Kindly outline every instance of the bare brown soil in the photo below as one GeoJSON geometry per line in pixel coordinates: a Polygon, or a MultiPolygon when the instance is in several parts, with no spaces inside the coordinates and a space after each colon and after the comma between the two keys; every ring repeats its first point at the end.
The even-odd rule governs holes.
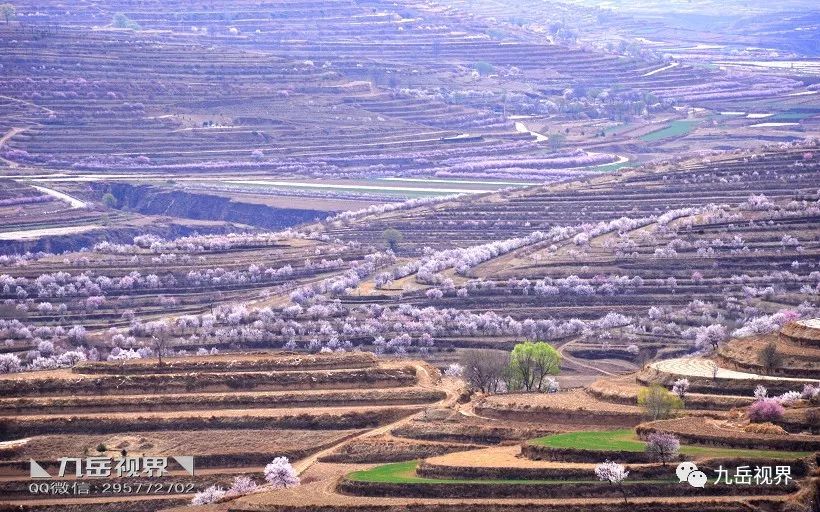
{"type": "Polygon", "coordinates": [[[550,425],[594,426],[598,424],[602,428],[610,428],[614,425],[625,426],[635,426],[644,419],[644,411],[636,405],[627,405],[598,400],[584,390],[578,389],[551,394],[532,393],[490,396],[476,404],[475,411],[479,415],[502,419],[509,417],[523,421],[538,422],[550,425]]]}
{"type": "Polygon", "coordinates": [[[220,430],[150,431],[138,433],[121,433],[110,435],[45,435],[32,438],[12,453],[2,453],[4,462],[13,460],[26,462],[30,459],[47,461],[61,457],[81,456],[85,453],[96,455],[100,443],[109,449],[104,455],[119,456],[122,449],[130,454],[151,456],[196,455],[246,453],[279,453],[304,451],[345,437],[357,431],[349,430],[297,430],[279,429],[249,430],[220,430]]]}
{"type": "Polygon", "coordinates": [[[42,398],[10,398],[0,399],[0,415],[28,415],[47,413],[52,414],[76,412],[110,412],[169,411],[239,408],[275,408],[350,407],[360,405],[404,405],[430,403],[440,400],[446,396],[444,392],[413,387],[385,389],[340,389],[244,392],[228,393],[195,393],[150,395],[74,396],[61,396],[42,398]]]}
{"type": "Polygon", "coordinates": [[[699,417],[689,417],[645,423],[636,429],[639,435],[647,435],[651,432],[658,431],[671,432],[678,436],[682,442],[689,442],[695,444],[760,449],[807,451],[820,450],[820,435],[794,434],[784,436],[780,434],[767,434],[747,432],[740,426],[724,420],[717,420],[699,417]]]}
{"type": "Polygon", "coordinates": [[[406,438],[398,438],[391,435],[381,436],[382,437],[359,440],[347,444],[331,454],[321,457],[320,462],[353,463],[392,462],[417,459],[423,459],[447,453],[456,453],[466,450],[479,448],[479,445],[449,442],[422,441],[406,438]]]}
{"type": "Polygon", "coordinates": [[[329,354],[279,353],[259,352],[257,353],[236,353],[212,355],[206,358],[200,357],[178,357],[164,358],[160,366],[157,359],[150,358],[113,362],[84,362],[72,368],[71,372],[85,374],[106,373],[123,375],[177,373],[196,371],[214,372],[219,371],[239,372],[248,371],[285,371],[289,370],[304,371],[328,369],[349,369],[371,367],[377,363],[373,353],[359,352],[329,354]]]}
{"type": "Polygon", "coordinates": [[[719,361],[739,370],[760,374],[765,373],[764,369],[759,360],[759,355],[762,349],[770,343],[775,343],[777,353],[781,355],[781,362],[774,370],[773,375],[787,377],[820,378],[820,369],[818,369],[817,362],[820,358],[820,348],[809,346],[798,346],[777,335],[771,335],[736,339],[726,344],[719,350],[719,361]]]}

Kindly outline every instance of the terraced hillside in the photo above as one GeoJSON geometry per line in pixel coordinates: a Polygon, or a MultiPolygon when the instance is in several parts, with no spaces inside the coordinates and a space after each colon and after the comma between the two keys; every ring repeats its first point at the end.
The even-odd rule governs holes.
{"type": "MultiPolygon", "coordinates": [[[[381,362],[365,353],[307,355],[287,353],[247,353],[203,358],[178,358],[165,360],[163,365],[141,361],[118,363],[96,362],[82,364],[71,369],[4,377],[0,381],[4,396],[0,401],[0,424],[2,428],[2,508],[22,505],[29,510],[56,497],[48,494],[31,494],[28,488],[28,459],[35,459],[48,471],[57,469],[59,457],[112,456],[195,456],[196,477],[168,465],[175,483],[184,483],[186,492],[174,492],[153,503],[157,506],[189,501],[193,491],[215,483],[225,485],[236,475],[261,475],[261,468],[276,456],[287,456],[304,470],[312,463],[314,454],[361,439],[386,425],[396,426],[426,406],[451,400],[448,389],[438,387],[436,373],[423,363],[408,361],[381,362]]],[[[92,481],[93,491],[85,498],[77,496],[73,504],[109,502],[110,510],[139,510],[139,501],[153,492],[101,491],[104,481],[92,481]]]]}
{"type": "Polygon", "coordinates": [[[209,502],[213,511],[476,511],[589,510],[815,512],[817,475],[820,284],[820,96],[816,76],[816,8],[793,11],[796,1],[744,8],[734,23],[716,2],[596,6],[548,1],[214,0],[75,2],[16,0],[0,8],[0,510],[156,510],[209,502]],[[195,476],[173,467],[181,486],[164,495],[93,484],[94,495],[67,498],[34,493],[27,485],[30,458],[53,470],[60,456],[128,455],[195,456],[200,472],[195,476]],[[720,466],[786,466],[795,477],[781,485],[710,485],[720,466]],[[700,492],[675,480],[670,466],[681,458],[697,462],[713,478],[700,492]],[[518,346],[550,354],[537,385],[510,354],[518,346]],[[293,488],[277,489],[266,465],[280,455],[294,464],[272,463],[293,488]],[[658,461],[656,443],[680,444],[677,455],[658,461]],[[628,468],[603,467],[613,480],[599,479],[595,469],[608,459],[628,468]]]}
{"type": "Polygon", "coordinates": [[[587,9],[563,5],[548,9],[522,3],[520,10],[501,17],[502,6],[491,1],[449,5],[381,2],[216,2],[203,7],[195,2],[87,2],[67,8],[23,0],[14,3],[17,14],[1,27],[0,136],[1,176],[19,180],[11,220],[0,228],[0,245],[6,253],[76,250],[103,240],[125,241],[143,231],[170,238],[188,234],[235,232],[253,228],[279,229],[374,204],[398,204],[402,199],[482,192],[596,175],[681,153],[756,147],[761,143],[805,141],[818,133],[818,107],[813,81],[796,71],[773,75],[740,73],[663,56],[661,52],[607,49],[558,35],[572,28],[551,24],[553,15],[585,25],[598,15],[587,9]],[[24,184],[38,185],[63,203],[36,203],[24,184]]]}
{"type": "MultiPolygon", "coordinates": [[[[421,510],[472,510],[487,506],[494,510],[585,510],[594,508],[605,510],[797,510],[816,502],[818,433],[809,413],[817,410],[816,378],[796,380],[761,374],[739,375],[721,366],[715,377],[702,377],[686,369],[691,365],[671,363],[663,367],[648,365],[640,373],[602,379],[585,389],[545,394],[502,394],[483,397],[449,409],[432,410],[407,425],[392,430],[393,443],[408,443],[422,432],[438,432],[438,442],[451,442],[456,425],[473,435],[472,442],[487,445],[483,448],[469,447],[443,454],[397,453],[382,442],[366,442],[353,459],[348,449],[326,458],[305,473],[306,483],[296,489],[264,490],[218,504],[210,510],[298,511],[329,507],[335,510],[393,510],[406,505],[421,510]],[[641,390],[652,384],[672,387],[664,375],[674,378],[689,377],[694,391],[685,394],[685,406],[667,418],[647,421],[646,410],[634,405],[641,390]],[[782,399],[787,413],[776,423],[762,423],[754,415],[755,401],[776,399],[752,397],[750,391],[756,383],[764,383],[772,393],[808,384],[802,398],[782,399]],[[786,467],[790,478],[749,484],[712,481],[712,475],[726,468],[768,466],[786,467]],[[674,471],[679,461],[691,461],[711,478],[702,490],[679,483],[674,471]],[[596,478],[596,466],[605,459],[626,465],[629,475],[622,488],[596,478]],[[674,438],[681,446],[664,459],[647,449],[658,432],[674,438]],[[488,428],[511,439],[526,439],[517,444],[487,437],[488,428]],[[632,422],[615,430],[614,411],[632,422]],[[400,461],[374,466],[386,460],[400,461]]],[[[780,343],[788,343],[788,335],[807,323],[784,326],[780,343]]],[[[803,328],[800,340],[812,340],[817,331],[803,328]]],[[[734,348],[748,341],[738,337],[725,345],[734,348]]],[[[717,364],[710,359],[699,359],[705,364],[717,364]]]]}
{"type": "Polygon", "coordinates": [[[811,316],[817,307],[817,179],[815,146],[801,146],[683,160],[572,183],[487,194],[477,197],[414,201],[342,214],[321,223],[282,232],[192,236],[168,240],[144,234],[125,244],[103,242],[89,250],[61,255],[40,254],[7,261],[0,290],[9,319],[3,322],[6,350],[24,356],[45,340],[40,356],[81,348],[90,358],[148,357],[162,351],[256,348],[349,349],[358,345],[384,353],[416,352],[446,359],[450,350],[471,347],[507,348],[524,337],[539,337],[561,345],[565,367],[582,374],[616,374],[633,369],[649,358],[680,355],[704,348],[706,329],[715,324],[765,334],[795,316],[811,316]],[[388,241],[391,229],[401,240],[388,241]]]}

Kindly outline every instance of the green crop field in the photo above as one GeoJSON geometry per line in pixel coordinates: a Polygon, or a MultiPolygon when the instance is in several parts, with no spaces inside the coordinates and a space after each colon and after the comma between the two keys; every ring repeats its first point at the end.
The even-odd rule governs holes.
{"type": "Polygon", "coordinates": [[[616,171],[622,169],[634,167],[636,165],[633,163],[628,161],[626,162],[615,162],[608,164],[587,168],[591,171],[603,173],[616,171]]]}
{"type": "Polygon", "coordinates": [[[797,122],[810,117],[817,115],[819,112],[807,110],[792,110],[778,113],[773,116],[764,119],[765,122],[797,122]]]}
{"type": "MultiPolygon", "coordinates": [[[[635,452],[643,452],[646,446],[645,442],[640,440],[630,428],[608,431],[598,431],[574,432],[550,435],[532,440],[533,444],[555,448],[571,448],[585,450],[605,450],[635,452]]],[[[767,450],[723,448],[689,445],[681,445],[681,454],[696,457],[781,458],[793,459],[808,456],[812,452],[800,452],[767,450]]]]}
{"type": "Polygon", "coordinates": [[[698,125],[698,121],[690,120],[674,120],[665,127],[655,131],[646,134],[640,137],[642,141],[652,142],[674,137],[684,136],[690,132],[698,125]]]}
{"type": "MultiPolygon", "coordinates": [[[[576,483],[581,484],[587,484],[599,481],[594,478],[594,472],[590,472],[590,480],[537,480],[515,479],[443,479],[419,477],[415,472],[420,461],[413,461],[385,464],[366,470],[352,472],[347,475],[347,479],[352,481],[382,483],[405,484],[506,484],[542,485],[576,483]]],[[[659,480],[637,480],[625,482],[625,484],[652,483],[670,483],[671,479],[661,479],[659,480]]]]}

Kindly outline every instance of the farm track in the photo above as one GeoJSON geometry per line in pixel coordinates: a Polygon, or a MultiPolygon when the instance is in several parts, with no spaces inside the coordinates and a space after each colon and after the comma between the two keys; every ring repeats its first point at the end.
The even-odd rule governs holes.
{"type": "MultiPolygon", "coordinates": [[[[13,127],[0,138],[0,150],[2,150],[3,145],[13,137],[27,130],[27,128],[17,127],[13,127]]],[[[12,168],[16,168],[18,166],[17,162],[10,161],[0,156],[0,162],[5,163],[8,167],[12,168]]],[[[0,97],[9,98],[5,96],[0,96],[0,97]]],[[[28,104],[28,102],[23,102],[28,104]]]]}
{"type": "Polygon", "coordinates": [[[581,361],[581,360],[566,353],[566,349],[578,342],[582,338],[575,338],[565,343],[561,344],[557,349],[558,352],[563,358],[562,362],[566,363],[571,367],[579,367],[583,369],[588,369],[601,374],[611,376],[615,376],[616,374],[610,372],[602,369],[590,363],[581,361]]]}
{"type": "Polygon", "coordinates": [[[57,198],[68,203],[73,208],[88,208],[88,203],[64,193],[60,192],[56,190],[36,185],[32,185],[32,187],[46,194],[57,198]]]}

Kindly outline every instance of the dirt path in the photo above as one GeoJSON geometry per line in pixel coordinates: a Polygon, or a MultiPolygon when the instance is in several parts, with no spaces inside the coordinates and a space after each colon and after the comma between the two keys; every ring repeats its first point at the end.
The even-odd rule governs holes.
{"type": "MultiPolygon", "coordinates": [[[[374,465],[361,465],[327,464],[322,463],[317,466],[316,480],[296,488],[253,494],[223,504],[219,507],[207,510],[232,510],[236,511],[274,509],[278,506],[299,507],[303,510],[319,510],[338,507],[361,507],[372,508],[388,506],[399,507],[406,507],[411,504],[477,506],[488,507],[510,505],[529,505],[535,511],[540,506],[566,506],[568,511],[581,507],[585,510],[590,510],[595,506],[603,506],[622,503],[622,498],[563,498],[557,499],[511,498],[479,499],[445,498],[364,497],[339,494],[336,489],[339,478],[351,471],[363,469],[374,465]]],[[[704,497],[694,495],[682,497],[631,497],[630,502],[643,504],[658,503],[657,510],[664,510],[667,505],[681,503],[701,503],[704,497]]],[[[710,496],[708,501],[732,503],[744,501],[745,497],[731,496],[710,496]]],[[[748,497],[752,499],[764,498],[780,501],[786,500],[788,496],[748,497]]]]}
{"type": "Polygon", "coordinates": [[[580,338],[574,338],[569,341],[561,345],[557,350],[562,357],[564,361],[580,368],[589,369],[607,376],[618,376],[618,374],[612,373],[587,363],[583,362],[576,358],[566,353],[565,354],[565,349],[580,340],[580,338]]]}
{"type": "Polygon", "coordinates": [[[46,228],[26,230],[0,232],[0,240],[23,240],[40,238],[46,236],[50,236],[74,234],[81,233],[97,229],[101,226],[94,224],[89,225],[73,226],[46,228]]]}
{"type": "MultiPolygon", "coordinates": [[[[6,142],[16,135],[28,129],[26,128],[16,127],[12,127],[7,133],[0,138],[0,151],[6,142]]],[[[14,168],[19,167],[17,163],[6,159],[0,156],[0,162],[4,163],[9,167],[14,168]]],[[[6,98],[8,97],[3,96],[0,97],[6,98]]]]}
{"type": "MultiPolygon", "coordinates": [[[[345,439],[336,444],[298,461],[293,464],[298,474],[302,474],[322,457],[328,455],[352,442],[385,434],[410,422],[422,413],[414,413],[393,422],[345,439]]],[[[461,385],[455,380],[443,379],[438,386],[426,365],[417,363],[413,365],[416,371],[417,381],[417,386],[422,388],[442,390],[446,393],[446,397],[438,402],[432,403],[427,407],[455,407],[461,391],[461,385]]],[[[400,361],[396,363],[401,367],[406,364],[400,361]]]]}
{"type": "Polygon", "coordinates": [[[48,188],[36,185],[29,185],[34,188],[46,194],[67,202],[69,203],[72,208],[87,208],[88,204],[81,200],[67,194],[48,188]]]}

